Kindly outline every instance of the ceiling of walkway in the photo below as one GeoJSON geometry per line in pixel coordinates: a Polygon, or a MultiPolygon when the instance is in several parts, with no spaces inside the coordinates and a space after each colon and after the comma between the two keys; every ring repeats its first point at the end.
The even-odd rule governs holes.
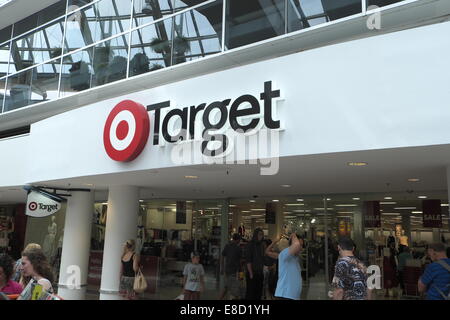
{"type": "MultiPolygon", "coordinates": [[[[96,198],[100,200],[107,198],[107,190],[109,185],[135,185],[141,187],[140,197],[144,199],[181,198],[186,199],[243,198],[285,196],[345,194],[355,195],[370,193],[379,193],[388,195],[393,192],[399,192],[412,199],[431,191],[447,191],[446,167],[450,161],[450,145],[392,149],[289,157],[280,159],[278,174],[272,175],[261,175],[261,165],[254,164],[228,165],[209,165],[186,167],[178,167],[155,170],[129,172],[116,174],[81,177],[55,181],[41,181],[32,184],[63,188],[94,188],[97,193],[96,198]],[[347,165],[351,162],[367,162],[366,166],[355,167],[347,165]],[[420,179],[416,182],[409,182],[411,178],[420,179]]],[[[0,189],[0,203],[25,201],[25,193],[21,186],[0,189]]]]}

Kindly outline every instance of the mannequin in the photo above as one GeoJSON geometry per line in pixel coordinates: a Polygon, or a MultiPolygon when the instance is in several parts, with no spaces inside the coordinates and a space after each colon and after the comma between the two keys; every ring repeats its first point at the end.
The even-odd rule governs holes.
{"type": "Polygon", "coordinates": [[[386,241],[386,247],[388,247],[389,248],[391,243],[396,243],[396,238],[395,240],[394,232],[391,230],[389,235],[386,241]]]}
{"type": "Polygon", "coordinates": [[[401,231],[400,242],[399,240],[400,245],[408,246],[408,238],[405,234],[405,230],[403,230],[401,231]]]}
{"type": "Polygon", "coordinates": [[[43,245],[43,251],[49,261],[51,261],[52,257],[53,257],[55,248],[55,240],[57,232],[57,225],[55,221],[55,216],[51,216],[51,221],[48,227],[48,233],[45,237],[43,245]]]}
{"type": "Polygon", "coordinates": [[[238,229],[238,232],[241,236],[242,238],[246,233],[246,231],[243,223],[242,222],[238,229]]]}

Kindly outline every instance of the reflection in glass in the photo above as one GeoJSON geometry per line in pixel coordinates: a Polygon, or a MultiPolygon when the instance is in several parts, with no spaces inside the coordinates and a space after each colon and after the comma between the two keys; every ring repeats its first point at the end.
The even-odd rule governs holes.
{"type": "Polygon", "coordinates": [[[338,1],[332,0],[321,0],[322,4],[323,10],[329,21],[331,21],[346,17],[352,15],[357,14],[362,12],[362,4],[361,0],[342,0],[338,1]]]}
{"type": "Polygon", "coordinates": [[[374,5],[378,6],[379,7],[385,6],[396,3],[404,1],[405,0],[367,0],[368,2],[368,7],[374,5]]]}
{"type": "Polygon", "coordinates": [[[325,14],[321,0],[311,0],[307,1],[301,0],[288,0],[287,21],[288,32],[290,32],[310,27],[319,24],[324,23],[329,21],[329,17],[325,14]]]}
{"type": "Polygon", "coordinates": [[[127,65],[128,49],[123,37],[119,36],[111,40],[102,43],[94,47],[93,65],[94,73],[94,77],[92,87],[109,83],[126,78],[127,65]]]}
{"type": "Polygon", "coordinates": [[[167,67],[171,65],[172,43],[172,19],[170,18],[160,22],[137,30],[132,33],[131,46],[130,76],[136,75],[156,70],[167,67]]]}
{"type": "Polygon", "coordinates": [[[28,17],[14,24],[14,36],[18,36],[31,30],[43,25],[44,24],[65,15],[66,9],[66,0],[61,0],[56,3],[28,17]]]}
{"type": "Polygon", "coordinates": [[[133,27],[140,26],[162,18],[168,15],[173,14],[173,0],[134,0],[133,18],[133,27]]]}
{"type": "Polygon", "coordinates": [[[91,80],[93,73],[92,61],[93,57],[93,48],[91,47],[63,57],[63,62],[61,80],[60,96],[66,96],[91,88],[91,80]]]}
{"type": "Polygon", "coordinates": [[[8,43],[1,46],[0,47],[0,77],[2,77],[6,75],[8,71],[8,63],[10,55],[9,54],[9,45],[8,43]]]}
{"type": "Polygon", "coordinates": [[[222,1],[218,1],[210,5],[178,15],[174,18],[175,22],[174,27],[173,60],[173,64],[176,64],[197,59],[215,53],[221,52],[221,41],[222,33],[220,20],[216,20],[213,18],[222,15],[222,1]],[[213,26],[212,23],[218,23],[213,26]]]}
{"type": "Polygon", "coordinates": [[[5,91],[6,81],[6,77],[1,79],[0,80],[0,113],[2,112],[4,100],[5,96],[6,96],[5,91]]]}
{"type": "Polygon", "coordinates": [[[172,0],[173,2],[174,11],[176,12],[195,6],[209,0],[172,0]]]}
{"type": "Polygon", "coordinates": [[[11,37],[12,26],[7,26],[9,27],[6,27],[1,30],[0,31],[0,43],[3,43],[9,41],[11,37]]]}
{"type": "Polygon", "coordinates": [[[58,95],[59,69],[60,69],[60,58],[47,63],[22,72],[16,74],[8,78],[7,89],[6,93],[8,97],[6,102],[4,111],[9,111],[24,107],[33,104],[44,101],[56,99],[58,95]]]}
{"type": "Polygon", "coordinates": [[[12,42],[12,48],[11,52],[12,60],[12,64],[10,67],[10,73],[24,69],[35,64],[41,63],[61,55],[61,44],[63,32],[64,19],[61,19],[54,23],[17,39],[12,42]]]}
{"type": "Polygon", "coordinates": [[[281,35],[285,33],[285,0],[264,1],[256,0],[229,0],[227,3],[226,39],[227,47],[230,49],[267,39],[273,37],[281,35]]]}
{"type": "Polygon", "coordinates": [[[93,5],[74,12],[68,15],[67,28],[66,26],[65,53],[74,50],[108,38],[116,34],[129,30],[130,24],[130,19],[131,1],[107,0],[103,0],[93,5]]]}

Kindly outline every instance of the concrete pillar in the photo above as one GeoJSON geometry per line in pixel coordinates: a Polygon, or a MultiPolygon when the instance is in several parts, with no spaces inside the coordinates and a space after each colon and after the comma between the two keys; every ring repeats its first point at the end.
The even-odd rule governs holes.
{"type": "Polygon", "coordinates": [[[254,232],[256,228],[256,218],[251,218],[251,234],[253,235],[254,232]]]}
{"type": "Polygon", "coordinates": [[[439,243],[441,242],[441,238],[440,229],[438,228],[434,228],[432,229],[433,243],[439,243]]]}
{"type": "Polygon", "coordinates": [[[121,300],[119,293],[121,258],[123,251],[123,245],[127,239],[136,239],[137,225],[139,206],[139,193],[138,187],[132,186],[111,186],[109,189],[107,218],[103,259],[100,296],[100,300],[121,300]]]}
{"type": "Polygon", "coordinates": [[[412,243],[411,224],[411,217],[409,213],[403,213],[402,216],[402,228],[405,232],[405,236],[409,237],[408,238],[408,247],[412,248],[412,243]]]}
{"type": "Polygon", "coordinates": [[[276,213],[275,224],[269,224],[269,226],[268,231],[269,231],[268,235],[269,237],[272,241],[276,239],[281,235],[285,222],[283,209],[281,205],[277,203],[275,207],[276,209],[276,213]]]}
{"type": "Polygon", "coordinates": [[[353,217],[353,240],[356,246],[356,251],[360,256],[360,258],[365,259],[366,257],[365,233],[364,222],[364,217],[362,213],[362,207],[358,207],[355,211],[353,217]]]}
{"type": "Polygon", "coordinates": [[[242,220],[242,216],[241,211],[235,208],[230,208],[230,212],[232,212],[232,227],[235,228],[234,232],[237,233],[238,233],[239,229],[240,224],[241,226],[242,220]]]}
{"type": "Polygon", "coordinates": [[[92,217],[94,209],[94,193],[91,191],[76,191],[71,193],[71,197],[68,198],[65,221],[63,241],[58,288],[58,295],[67,300],[84,300],[86,294],[89,259],[92,224],[92,217]]]}

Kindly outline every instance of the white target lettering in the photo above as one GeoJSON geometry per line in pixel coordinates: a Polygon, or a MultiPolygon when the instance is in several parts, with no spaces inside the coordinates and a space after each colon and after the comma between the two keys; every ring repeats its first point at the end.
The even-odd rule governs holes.
{"type": "Polygon", "coordinates": [[[110,139],[111,144],[113,148],[119,151],[125,150],[132,142],[135,135],[136,129],[136,122],[135,118],[131,112],[127,110],[122,110],[124,111],[119,112],[116,116],[112,122],[109,133],[110,139]],[[126,136],[122,140],[118,138],[117,133],[117,129],[119,125],[122,121],[127,122],[128,126],[128,132],[126,136]]]}

